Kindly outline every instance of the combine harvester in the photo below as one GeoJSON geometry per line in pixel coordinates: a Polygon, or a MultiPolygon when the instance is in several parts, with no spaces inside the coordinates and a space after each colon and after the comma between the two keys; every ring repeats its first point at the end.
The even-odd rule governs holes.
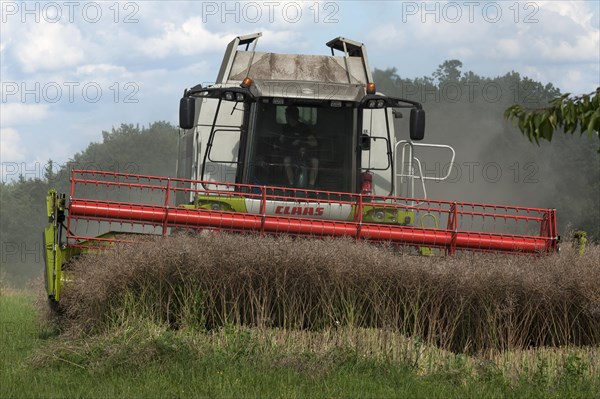
{"type": "Polygon", "coordinates": [[[416,143],[424,138],[425,113],[420,103],[378,93],[373,82],[364,44],[339,37],[327,43],[332,56],[265,53],[254,51],[261,33],[235,38],[228,46],[215,84],[207,87],[199,85],[186,90],[180,102],[180,137],[177,178],[73,169],[69,197],[52,190],[48,193],[47,207],[50,223],[45,230],[47,292],[52,301],[60,300],[63,271],[71,259],[84,253],[102,250],[135,234],[171,234],[187,230],[203,231],[210,230],[320,237],[348,237],[412,247],[422,255],[452,255],[459,251],[479,251],[536,255],[556,251],[558,247],[555,210],[433,200],[426,198],[426,180],[445,180],[450,175],[434,177],[423,175],[417,151],[447,151],[451,165],[455,154],[450,146],[416,143]],[[409,110],[409,139],[396,140],[394,123],[403,108],[409,110]]]}

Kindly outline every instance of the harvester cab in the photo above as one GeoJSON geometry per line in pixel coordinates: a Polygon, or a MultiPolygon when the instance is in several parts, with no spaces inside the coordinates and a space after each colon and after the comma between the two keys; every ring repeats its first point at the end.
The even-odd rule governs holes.
{"type": "Polygon", "coordinates": [[[88,170],[72,170],[69,197],[52,190],[47,195],[48,225],[44,232],[47,291],[52,300],[59,301],[62,286],[69,276],[63,272],[74,257],[110,249],[117,242],[129,241],[132,234],[168,235],[180,231],[226,231],[318,237],[349,237],[410,247],[422,255],[452,255],[459,251],[486,251],[535,255],[555,251],[558,247],[555,210],[427,199],[426,180],[443,180],[450,176],[424,176],[416,152],[430,148],[446,151],[452,165],[455,153],[450,146],[421,143],[425,130],[425,112],[418,102],[388,96],[377,91],[371,75],[365,45],[339,36],[327,43],[332,55],[277,54],[255,51],[260,33],[235,38],[228,46],[215,83],[208,86],[198,85],[185,90],[180,103],[179,118],[180,130],[177,178],[88,170]],[[408,132],[395,131],[394,119],[401,113],[409,115],[408,132]]]}
{"type": "MultiPolygon", "coordinates": [[[[228,46],[215,84],[208,87],[197,86],[186,90],[180,104],[180,126],[182,130],[178,167],[179,178],[281,187],[335,192],[389,195],[397,194],[393,148],[396,144],[394,127],[395,109],[410,109],[410,138],[419,141],[424,137],[425,114],[420,103],[379,94],[373,81],[364,44],[340,37],[327,42],[332,56],[265,53],[255,51],[261,33],[235,38],[228,46]]],[[[304,194],[297,191],[290,191],[294,195],[304,194]]],[[[410,147],[410,141],[403,142],[410,147]]]]}

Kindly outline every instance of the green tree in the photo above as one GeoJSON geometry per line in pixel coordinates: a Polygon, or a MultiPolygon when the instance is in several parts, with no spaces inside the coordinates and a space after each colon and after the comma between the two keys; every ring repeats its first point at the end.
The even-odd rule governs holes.
{"type": "MultiPolygon", "coordinates": [[[[518,100],[523,108],[542,109],[562,93],[551,83],[539,82],[513,71],[494,77],[485,77],[471,71],[461,71],[462,62],[454,60],[443,62],[427,76],[412,78],[401,76],[401,69],[391,68],[383,70],[375,69],[373,77],[378,89],[385,94],[402,97],[421,102],[427,114],[426,142],[452,145],[455,149],[460,168],[450,183],[428,186],[428,193],[432,198],[472,202],[488,202],[537,207],[557,208],[559,229],[563,235],[568,227],[587,231],[591,240],[600,240],[600,156],[596,151],[596,138],[577,139],[571,135],[555,135],[552,145],[544,140],[537,146],[526,145],[518,128],[504,121],[503,112],[518,100]],[[487,181],[479,169],[491,165],[500,165],[502,174],[497,182],[487,181]]],[[[408,117],[395,119],[396,140],[406,139],[408,135],[408,117]]],[[[443,164],[442,155],[428,159],[424,152],[422,158],[423,168],[439,174],[436,162],[443,164]]]]}
{"type": "Polygon", "coordinates": [[[439,65],[438,69],[433,73],[433,77],[441,84],[448,82],[458,81],[461,75],[461,69],[463,65],[461,61],[455,59],[453,60],[446,60],[443,64],[439,65]]]}
{"type": "MultiPolygon", "coordinates": [[[[600,86],[595,92],[573,97],[568,93],[559,96],[551,100],[548,107],[530,109],[519,104],[515,104],[505,110],[504,117],[512,121],[517,120],[517,124],[520,131],[532,142],[539,143],[540,138],[551,142],[554,132],[558,129],[563,129],[565,133],[572,134],[578,130],[581,134],[587,133],[591,137],[595,136],[600,139],[600,86]]],[[[600,146],[597,151],[600,152],[600,146]]]]}
{"type": "Polygon", "coordinates": [[[102,132],[103,143],[92,143],[83,151],[74,155],[68,169],[91,169],[166,176],[174,176],[176,167],[177,153],[177,129],[166,122],[153,122],[147,127],[134,126],[133,124],[122,124],[117,128],[102,132]]]}
{"type": "Polygon", "coordinates": [[[48,161],[43,171],[43,176],[27,179],[23,175],[14,181],[0,182],[0,240],[2,255],[0,262],[0,268],[8,274],[14,284],[23,285],[28,279],[40,275],[44,264],[42,242],[42,231],[47,222],[45,199],[48,188],[54,188],[63,193],[68,193],[70,173],[71,169],[90,169],[164,176],[175,176],[177,153],[177,129],[166,122],[154,122],[146,128],[128,124],[102,132],[102,143],[90,143],[87,148],[73,156],[70,162],[59,167],[52,160],[48,161]]]}

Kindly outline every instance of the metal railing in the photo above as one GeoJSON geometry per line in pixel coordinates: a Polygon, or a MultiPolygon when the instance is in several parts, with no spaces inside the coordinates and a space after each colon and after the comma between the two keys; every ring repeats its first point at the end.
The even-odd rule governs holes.
{"type": "Polygon", "coordinates": [[[179,230],[219,230],[322,237],[330,236],[389,242],[399,245],[439,248],[449,255],[461,250],[536,254],[555,251],[557,247],[556,218],[554,209],[546,209],[371,195],[204,181],[109,172],[74,170],[72,176],[67,222],[67,245],[93,245],[100,241],[117,241],[125,239],[113,235],[106,239],[106,232],[158,234],[167,235],[179,230]],[[176,204],[175,199],[180,191],[197,200],[192,204],[176,204]],[[435,222],[433,227],[424,227],[423,220],[427,218],[433,218],[435,222]]]}
{"type": "Polygon", "coordinates": [[[400,183],[395,185],[394,196],[399,197],[404,194],[400,191],[406,182],[410,190],[404,195],[413,198],[417,197],[414,190],[415,179],[420,180],[423,193],[423,199],[427,198],[427,193],[425,183],[426,180],[437,181],[443,181],[449,178],[452,172],[455,158],[455,151],[451,146],[445,145],[435,144],[417,143],[405,140],[397,141],[394,147],[394,162],[396,173],[394,179],[400,178],[400,183]],[[433,148],[448,149],[451,153],[451,158],[446,175],[440,177],[424,176],[422,170],[421,162],[414,154],[414,147],[433,148]],[[401,161],[399,165],[398,161],[399,147],[401,146],[401,161]],[[415,169],[418,169],[418,173],[415,173],[415,169]]]}

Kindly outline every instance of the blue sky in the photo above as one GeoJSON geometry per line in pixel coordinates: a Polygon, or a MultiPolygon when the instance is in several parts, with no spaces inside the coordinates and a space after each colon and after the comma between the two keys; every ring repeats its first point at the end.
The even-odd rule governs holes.
{"type": "Polygon", "coordinates": [[[29,177],[39,174],[49,157],[62,164],[93,141],[101,141],[101,131],[125,123],[145,125],[163,119],[176,125],[178,102],[184,88],[212,81],[216,76],[226,44],[235,36],[263,31],[257,49],[262,51],[327,54],[326,42],[339,35],[365,42],[372,68],[396,67],[401,76],[411,78],[429,75],[446,59],[460,59],[464,70],[487,76],[498,76],[513,70],[544,83],[551,82],[565,92],[590,92],[600,84],[600,53],[599,6],[597,1],[479,1],[433,2],[411,1],[395,2],[327,1],[291,2],[275,1],[223,2],[150,1],[40,2],[1,1],[2,20],[0,36],[1,72],[0,154],[3,181],[14,178],[19,172],[29,177]]]}

